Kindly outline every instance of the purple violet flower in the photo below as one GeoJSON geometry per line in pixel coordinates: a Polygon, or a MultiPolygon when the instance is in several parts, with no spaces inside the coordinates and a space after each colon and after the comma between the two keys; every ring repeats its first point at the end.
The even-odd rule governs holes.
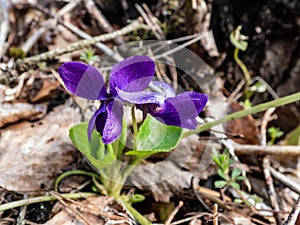
{"type": "Polygon", "coordinates": [[[194,92],[185,92],[176,96],[172,87],[165,83],[161,82],[153,82],[162,92],[155,92],[145,91],[154,77],[155,67],[154,61],[146,56],[132,56],[116,64],[112,69],[110,73],[108,92],[107,91],[103,77],[97,69],[89,65],[79,62],[66,62],[57,70],[62,79],[67,89],[73,94],[80,97],[91,100],[100,100],[101,104],[98,110],[97,109],[89,121],[88,132],[89,141],[94,128],[102,135],[102,139],[105,144],[115,141],[120,135],[122,131],[123,105],[125,103],[136,104],[143,112],[145,116],[148,113],[163,123],[170,125],[191,129],[195,129],[197,124],[195,119],[204,107],[207,101],[207,95],[194,92]]]}
{"type": "Polygon", "coordinates": [[[161,93],[152,92],[126,93],[118,89],[119,98],[124,99],[133,104],[136,104],[143,111],[144,117],[148,113],[164,124],[169,125],[176,126],[189,129],[195,129],[197,125],[196,118],[201,111],[202,111],[208,100],[208,96],[207,95],[195,92],[184,92],[180,94],[176,95],[174,89],[168,84],[163,82],[153,81],[152,84],[161,89],[161,93]]]}

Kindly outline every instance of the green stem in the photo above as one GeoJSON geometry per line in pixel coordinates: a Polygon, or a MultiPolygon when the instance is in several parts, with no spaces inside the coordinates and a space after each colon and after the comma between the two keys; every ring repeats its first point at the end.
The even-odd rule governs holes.
{"type": "Polygon", "coordinates": [[[238,54],[239,50],[238,48],[235,48],[234,53],[234,59],[241,69],[244,74],[245,79],[246,83],[245,93],[247,91],[250,85],[251,78],[247,68],[243,62],[238,58],[238,54]]]}
{"type": "Polygon", "coordinates": [[[139,224],[144,225],[151,225],[153,224],[149,221],[143,216],[127,202],[126,199],[124,199],[121,195],[118,199],[119,203],[120,201],[132,215],[137,221],[139,224]]]}
{"type": "Polygon", "coordinates": [[[206,123],[197,127],[195,130],[188,131],[183,134],[183,137],[186,137],[190,135],[205,131],[215,126],[220,124],[225,123],[234,119],[240,118],[248,115],[253,114],[264,111],[268,109],[273,107],[277,107],[298,101],[300,100],[300,92],[290,95],[264,103],[251,107],[251,108],[236,112],[214,121],[206,123]]]}
{"type": "Polygon", "coordinates": [[[137,139],[138,129],[135,113],[135,106],[132,106],[131,111],[132,118],[133,130],[134,139],[133,142],[133,149],[136,150],[137,148],[137,139]]]}
{"type": "Polygon", "coordinates": [[[89,177],[95,178],[99,180],[101,180],[100,176],[97,174],[93,172],[90,172],[82,170],[75,170],[71,171],[68,171],[63,173],[58,177],[56,179],[54,183],[54,187],[56,191],[57,189],[57,188],[60,182],[65,178],[69,176],[78,175],[91,176],[89,177]]]}
{"type": "MultiPolygon", "coordinates": [[[[18,207],[19,207],[36,203],[38,203],[56,200],[59,199],[55,196],[54,196],[48,195],[50,196],[42,196],[31,198],[25,199],[7,203],[0,205],[0,212],[3,211],[18,207]]],[[[67,198],[75,199],[80,198],[87,198],[91,196],[95,196],[96,194],[94,193],[85,192],[81,193],[74,193],[60,194],[60,196],[67,198]]]]}

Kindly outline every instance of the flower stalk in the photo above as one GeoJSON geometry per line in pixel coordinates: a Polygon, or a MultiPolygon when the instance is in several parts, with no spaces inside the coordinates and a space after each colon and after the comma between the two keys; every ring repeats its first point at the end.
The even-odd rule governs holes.
{"type": "Polygon", "coordinates": [[[136,118],[135,113],[135,106],[132,106],[131,109],[132,122],[133,130],[133,149],[136,150],[137,150],[137,141],[138,127],[136,118]]]}
{"type": "Polygon", "coordinates": [[[264,103],[254,106],[250,108],[233,113],[214,121],[206,123],[202,125],[199,125],[195,130],[191,130],[184,133],[182,137],[185,137],[205,131],[212,128],[213,127],[227,122],[236,119],[249,115],[264,111],[268,109],[273,107],[277,107],[289,104],[300,100],[300,92],[277,99],[264,103]]]}

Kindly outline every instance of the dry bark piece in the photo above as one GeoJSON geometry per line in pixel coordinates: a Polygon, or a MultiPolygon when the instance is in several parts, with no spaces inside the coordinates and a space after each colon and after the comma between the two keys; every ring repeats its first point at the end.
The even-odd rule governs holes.
{"type": "Polygon", "coordinates": [[[6,92],[10,91],[9,90],[6,86],[2,85],[0,85],[0,106],[1,104],[0,111],[0,128],[6,125],[22,120],[34,120],[42,118],[45,115],[47,107],[45,105],[41,104],[32,105],[32,104],[21,102],[5,102],[5,100],[7,96],[6,92]]]}
{"type": "Polygon", "coordinates": [[[8,127],[1,132],[0,153],[0,186],[10,190],[18,192],[37,191],[51,188],[56,175],[60,172],[63,167],[73,161],[75,150],[68,137],[68,130],[71,125],[79,120],[79,116],[71,107],[63,106],[59,106],[44,119],[35,123],[23,122],[8,127]]]}
{"type": "Polygon", "coordinates": [[[57,90],[60,86],[60,83],[57,81],[56,80],[44,79],[43,82],[42,87],[36,95],[31,97],[30,101],[34,103],[37,102],[41,102],[46,100],[50,98],[57,90]]]}

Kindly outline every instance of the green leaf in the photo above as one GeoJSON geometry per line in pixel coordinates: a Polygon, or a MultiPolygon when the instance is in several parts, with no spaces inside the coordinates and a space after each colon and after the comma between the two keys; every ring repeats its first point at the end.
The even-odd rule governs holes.
{"type": "Polygon", "coordinates": [[[227,182],[223,180],[218,180],[214,182],[215,187],[218,188],[222,188],[227,185],[227,182]]]}
{"type": "Polygon", "coordinates": [[[250,91],[257,92],[261,93],[266,91],[266,89],[267,89],[265,85],[259,82],[255,82],[254,85],[252,85],[249,89],[250,91]]]}
{"type": "Polygon", "coordinates": [[[144,156],[149,155],[160,152],[168,152],[175,148],[181,138],[182,130],[180,127],[166,125],[160,122],[154,118],[150,116],[148,116],[143,123],[140,128],[137,137],[137,150],[134,150],[127,152],[127,155],[133,155],[144,156]]]}
{"type": "Polygon", "coordinates": [[[234,168],[231,173],[231,178],[232,180],[236,180],[237,178],[237,176],[238,178],[241,173],[241,170],[237,168],[234,168]]]}
{"type": "Polygon", "coordinates": [[[75,146],[87,159],[98,171],[112,164],[115,160],[115,156],[111,150],[111,149],[110,145],[106,150],[101,138],[101,136],[95,131],[93,131],[92,135],[91,142],[88,141],[87,132],[88,123],[80,123],[70,128],[69,132],[69,136],[75,146]]]}
{"type": "Polygon", "coordinates": [[[242,27],[240,26],[238,26],[230,35],[230,41],[234,46],[240,50],[244,51],[246,50],[248,46],[248,42],[246,41],[244,41],[248,39],[248,37],[241,34],[240,32],[242,27]]]}
{"type": "Polygon", "coordinates": [[[136,203],[141,202],[145,200],[145,196],[141,194],[135,194],[131,196],[129,196],[128,202],[132,203],[136,203]]]}
{"type": "Polygon", "coordinates": [[[235,179],[238,180],[245,180],[247,178],[244,176],[239,176],[235,179]]]}
{"type": "Polygon", "coordinates": [[[299,124],[296,128],[287,134],[285,139],[284,142],[288,145],[300,145],[300,126],[299,124]]]}
{"type": "Polygon", "coordinates": [[[218,169],[217,173],[219,173],[217,174],[225,180],[227,180],[225,173],[220,169],[218,169]]]}
{"type": "Polygon", "coordinates": [[[240,189],[240,185],[237,183],[232,181],[232,182],[229,183],[229,185],[236,189],[240,189]]]}
{"type": "Polygon", "coordinates": [[[239,203],[239,204],[243,203],[243,200],[235,198],[234,201],[235,203],[239,203]]]}

